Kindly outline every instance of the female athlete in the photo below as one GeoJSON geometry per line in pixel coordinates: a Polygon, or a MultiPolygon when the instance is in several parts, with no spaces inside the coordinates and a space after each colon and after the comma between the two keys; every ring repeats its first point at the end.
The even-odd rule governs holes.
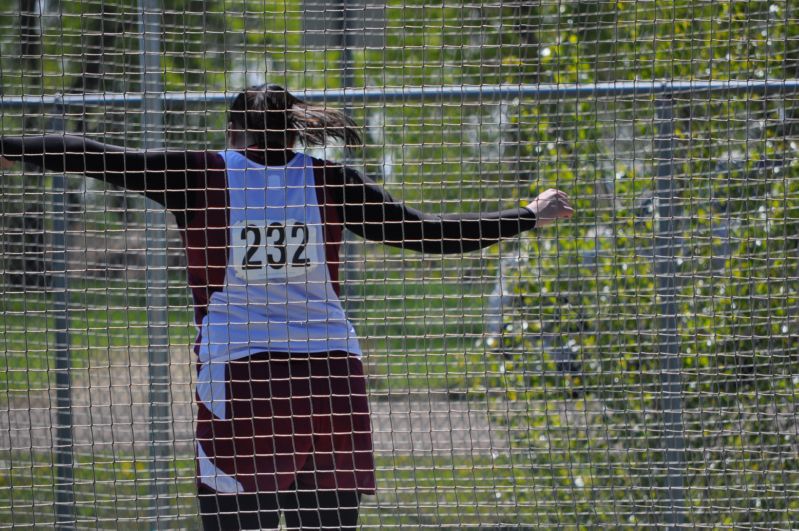
{"type": "Polygon", "coordinates": [[[440,254],[471,252],[574,213],[564,192],[548,189],[526,207],[488,213],[434,216],[406,207],[358,171],[294,151],[295,143],[322,145],[331,137],[356,146],[361,140],[353,121],[342,112],[308,104],[277,85],[263,85],[240,92],[229,109],[228,148],[220,152],[188,151],[133,151],[66,134],[0,138],[3,167],[20,160],[52,171],[81,173],[142,194],[160,203],[174,215],[184,239],[198,335],[193,349],[198,357],[196,454],[198,494],[204,529],[276,529],[282,512],[289,528],[355,528],[361,495],[375,493],[375,479],[368,402],[358,339],[338,298],[339,250],[345,228],[366,239],[420,252],[440,254]]]}

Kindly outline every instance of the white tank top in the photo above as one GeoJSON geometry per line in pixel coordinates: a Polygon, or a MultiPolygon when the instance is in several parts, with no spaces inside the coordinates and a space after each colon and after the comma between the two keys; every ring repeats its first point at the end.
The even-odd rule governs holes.
{"type": "Polygon", "coordinates": [[[229,214],[228,259],[224,289],[212,294],[200,332],[200,362],[239,359],[259,352],[315,353],[337,350],[360,356],[361,350],[355,333],[333,288],[326,258],[324,233],[312,158],[298,153],[286,166],[264,167],[233,151],[220,152],[226,163],[229,214]]]}

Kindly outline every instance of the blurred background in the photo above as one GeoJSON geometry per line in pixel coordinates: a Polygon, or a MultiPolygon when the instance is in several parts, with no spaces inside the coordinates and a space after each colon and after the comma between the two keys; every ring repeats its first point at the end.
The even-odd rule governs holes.
{"type": "MultiPolygon", "coordinates": [[[[344,303],[364,343],[378,466],[378,494],[366,500],[360,522],[364,528],[518,528],[664,526],[792,528],[799,517],[799,463],[797,459],[799,171],[796,157],[799,138],[799,25],[795,3],[784,0],[743,2],[550,0],[506,2],[164,0],[0,0],[0,135],[66,132],[132,148],[224,149],[226,97],[249,85],[273,82],[332,107],[347,109],[363,128],[365,146],[350,153],[335,145],[311,153],[355,166],[412,206],[431,213],[490,211],[517,205],[551,186],[566,190],[578,212],[573,219],[470,254],[441,257],[396,250],[350,238],[346,246],[344,303]]],[[[193,451],[193,308],[186,286],[182,241],[173,219],[144,199],[81,176],[58,176],[26,166],[0,176],[0,526],[197,528],[193,451]]]]}

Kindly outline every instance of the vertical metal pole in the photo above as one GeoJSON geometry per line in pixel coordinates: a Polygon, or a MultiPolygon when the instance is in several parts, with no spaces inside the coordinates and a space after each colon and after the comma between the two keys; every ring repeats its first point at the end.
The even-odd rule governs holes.
{"type": "MultiPolygon", "coordinates": [[[[52,247],[52,286],[51,290],[55,315],[56,413],[55,442],[56,478],[55,493],[56,529],[72,529],[75,521],[73,461],[73,440],[71,394],[71,365],[67,267],[66,242],[67,221],[66,196],[67,191],[65,175],[54,175],[52,183],[51,205],[53,218],[52,247]]],[[[63,107],[57,105],[53,110],[54,115],[50,122],[50,129],[55,132],[64,132],[63,107]]]]}
{"type": "MultiPolygon", "coordinates": [[[[351,48],[352,42],[350,16],[348,5],[348,0],[341,0],[342,15],[341,26],[341,42],[342,50],[340,62],[342,90],[344,94],[343,102],[343,110],[350,116],[351,108],[350,101],[346,94],[347,89],[354,88],[354,60],[351,48]]],[[[350,282],[354,279],[355,266],[352,262],[356,254],[352,236],[348,231],[343,231],[342,242],[344,260],[341,266],[344,280],[341,291],[344,296],[342,301],[348,313],[354,310],[354,302],[351,297],[352,293],[352,286],[350,282]]],[[[345,166],[351,163],[352,159],[349,148],[345,149],[344,162],[345,166]]]]}
{"type": "MultiPolygon", "coordinates": [[[[146,233],[146,298],[148,322],[148,341],[150,448],[149,470],[150,474],[150,491],[153,498],[150,515],[153,529],[163,528],[168,509],[171,417],[170,412],[168,315],[167,310],[168,298],[167,294],[168,284],[166,250],[166,216],[162,206],[147,199],[145,219],[146,233]]],[[[158,0],[139,0],[141,34],[143,111],[144,149],[160,149],[164,147],[163,90],[161,64],[161,38],[160,13],[161,5],[158,0]]]]}
{"type": "Polygon", "coordinates": [[[669,507],[665,522],[670,529],[675,529],[685,522],[685,504],[684,481],[685,464],[682,413],[681,363],[677,319],[676,246],[674,230],[675,226],[674,192],[674,144],[673,101],[670,95],[656,100],[656,133],[654,149],[657,167],[657,198],[658,220],[655,238],[654,255],[660,313],[658,334],[661,383],[660,405],[663,417],[663,434],[662,438],[667,468],[665,480],[669,507]]]}
{"type": "MultiPolygon", "coordinates": [[[[354,87],[354,60],[352,50],[352,37],[350,17],[351,17],[348,6],[348,0],[342,0],[342,30],[341,35],[343,49],[341,58],[342,80],[342,89],[346,90],[354,87]]],[[[349,100],[345,98],[344,105],[345,110],[350,113],[350,105],[349,100]]]]}

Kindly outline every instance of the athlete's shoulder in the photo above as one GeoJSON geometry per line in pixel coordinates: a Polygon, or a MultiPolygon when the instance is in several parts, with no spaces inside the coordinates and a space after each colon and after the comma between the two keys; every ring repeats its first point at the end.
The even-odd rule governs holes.
{"type": "Polygon", "coordinates": [[[327,171],[334,171],[339,170],[343,167],[341,163],[336,162],[312,156],[305,154],[306,161],[310,161],[310,164],[316,169],[327,171]]]}
{"type": "Polygon", "coordinates": [[[216,151],[206,151],[202,152],[197,152],[197,160],[201,161],[204,165],[204,168],[210,170],[217,170],[225,168],[225,161],[224,152],[216,151]]]}
{"type": "Polygon", "coordinates": [[[308,156],[312,162],[317,179],[322,184],[330,186],[342,186],[346,184],[355,184],[364,182],[363,176],[355,169],[343,163],[308,156]]]}
{"type": "Polygon", "coordinates": [[[226,149],[224,150],[208,152],[209,156],[215,156],[216,160],[221,161],[224,167],[247,166],[251,161],[239,151],[230,149],[226,149]]]}
{"type": "Polygon", "coordinates": [[[197,185],[204,185],[210,180],[209,177],[219,173],[223,174],[226,167],[226,162],[219,152],[215,151],[192,151],[186,153],[186,164],[190,174],[195,175],[195,180],[197,185]]]}

